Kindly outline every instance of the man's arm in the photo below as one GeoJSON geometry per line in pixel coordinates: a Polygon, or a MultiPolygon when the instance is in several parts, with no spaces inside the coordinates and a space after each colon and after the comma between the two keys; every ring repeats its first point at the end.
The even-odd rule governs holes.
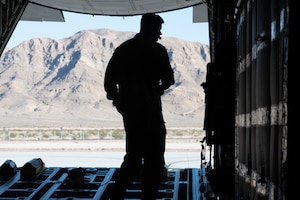
{"type": "Polygon", "coordinates": [[[117,78],[117,59],[115,54],[113,54],[108,64],[105,72],[104,83],[104,88],[107,94],[107,99],[112,100],[116,99],[118,97],[117,78]]]}
{"type": "Polygon", "coordinates": [[[162,76],[162,84],[163,90],[165,90],[169,88],[169,87],[175,83],[174,76],[174,72],[170,64],[169,58],[167,52],[166,48],[165,51],[163,53],[163,58],[164,62],[163,67],[164,65],[162,76]]]}

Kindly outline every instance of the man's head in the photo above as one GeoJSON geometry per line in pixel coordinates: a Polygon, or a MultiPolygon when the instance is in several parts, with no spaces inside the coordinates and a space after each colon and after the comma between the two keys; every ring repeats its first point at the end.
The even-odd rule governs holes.
{"type": "Polygon", "coordinates": [[[151,36],[156,37],[156,41],[158,39],[160,39],[161,31],[161,26],[164,22],[164,21],[160,16],[153,13],[147,13],[143,15],[141,19],[141,27],[140,32],[141,34],[145,34],[151,36]]]}

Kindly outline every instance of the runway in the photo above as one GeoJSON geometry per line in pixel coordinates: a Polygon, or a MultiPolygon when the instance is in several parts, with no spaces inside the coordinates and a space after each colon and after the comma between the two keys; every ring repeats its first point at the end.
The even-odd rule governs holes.
{"type": "MultiPolygon", "coordinates": [[[[12,160],[16,163],[17,167],[21,167],[27,162],[34,158],[41,158],[44,162],[46,167],[119,167],[123,159],[124,153],[124,141],[55,141],[48,142],[42,141],[8,141],[10,142],[0,141],[0,163],[3,163],[7,160],[12,160]]],[[[201,144],[194,142],[170,142],[166,144],[166,151],[165,156],[166,164],[171,168],[199,168],[201,164],[201,144]]],[[[204,153],[207,161],[210,156],[208,150],[204,153]]]]}
{"type": "MultiPolygon", "coordinates": [[[[48,152],[39,151],[35,152],[31,151],[17,151],[11,152],[5,151],[0,153],[0,163],[3,163],[7,160],[13,160],[19,168],[27,162],[34,158],[41,158],[44,162],[47,167],[119,167],[122,161],[125,152],[60,152],[48,152]]],[[[199,168],[201,160],[200,159],[200,152],[166,152],[165,155],[166,164],[171,168],[199,168]]]]}

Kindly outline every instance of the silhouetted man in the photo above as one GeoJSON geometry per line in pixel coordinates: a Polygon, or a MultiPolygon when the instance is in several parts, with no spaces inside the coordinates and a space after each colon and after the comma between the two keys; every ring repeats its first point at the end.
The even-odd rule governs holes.
{"type": "Polygon", "coordinates": [[[117,47],[107,66],[104,83],[105,90],[107,93],[107,98],[113,101],[113,104],[122,115],[126,137],[126,152],[124,159],[117,176],[114,187],[111,194],[111,200],[124,198],[127,188],[137,176],[142,171],[141,178],[143,185],[143,199],[155,199],[163,176],[165,160],[164,159],[166,129],[162,113],[161,96],[165,90],[174,84],[174,78],[173,71],[170,65],[169,58],[165,47],[157,42],[161,34],[161,27],[164,22],[160,16],[152,13],[142,15],[140,31],[132,38],[126,41],[117,47]]]}

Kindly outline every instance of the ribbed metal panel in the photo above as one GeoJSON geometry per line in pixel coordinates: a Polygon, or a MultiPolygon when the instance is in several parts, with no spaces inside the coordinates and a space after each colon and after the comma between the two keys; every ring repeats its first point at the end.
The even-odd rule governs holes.
{"type": "Polygon", "coordinates": [[[283,31],[287,22],[283,20],[287,12],[284,2],[258,1],[243,1],[241,8],[238,13],[237,39],[238,39],[237,55],[239,59],[237,74],[237,85],[236,126],[236,180],[239,184],[235,195],[242,199],[281,199],[284,192],[284,168],[286,161],[286,149],[283,144],[286,143],[287,117],[287,72],[284,54],[278,49],[285,49],[283,42],[286,36],[283,31]]]}

